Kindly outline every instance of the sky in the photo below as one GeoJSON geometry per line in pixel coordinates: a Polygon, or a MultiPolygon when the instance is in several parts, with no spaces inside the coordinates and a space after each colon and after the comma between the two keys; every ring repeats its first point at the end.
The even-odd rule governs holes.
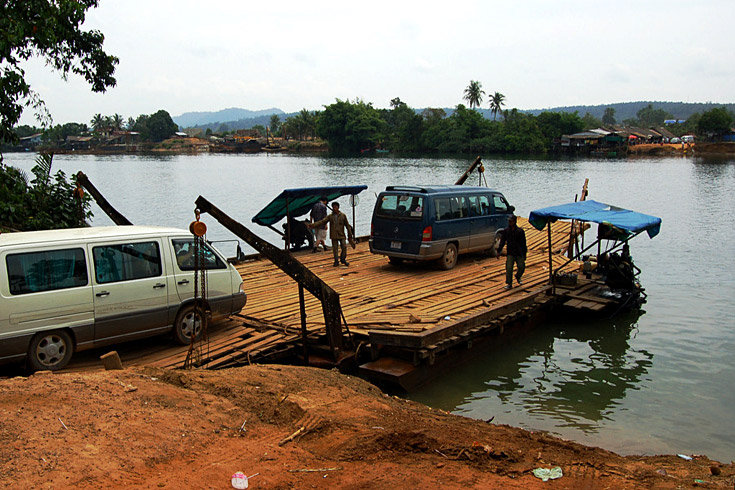
{"type": "MultiPolygon", "coordinates": [[[[66,81],[39,59],[24,65],[30,86],[44,99],[55,124],[90,121],[95,113],[133,117],[164,109],[174,116],[193,111],[215,111],[232,107],[254,110],[278,108],[284,111],[319,110],[338,99],[361,100],[385,109],[396,96],[413,108],[453,107],[462,102],[463,92],[471,80],[478,80],[487,94],[480,106],[489,107],[489,95],[497,91],[505,95],[506,108],[539,109],[571,105],[593,105],[642,100],[732,103],[735,80],[735,10],[731,0],[598,2],[537,0],[489,1],[301,1],[281,0],[272,2],[161,0],[100,0],[100,6],[89,11],[83,28],[101,30],[105,36],[104,50],[120,59],[116,72],[117,85],[103,94],[95,94],[81,77],[70,75],[66,81]]],[[[32,109],[25,110],[21,124],[36,124],[32,109]]]]}

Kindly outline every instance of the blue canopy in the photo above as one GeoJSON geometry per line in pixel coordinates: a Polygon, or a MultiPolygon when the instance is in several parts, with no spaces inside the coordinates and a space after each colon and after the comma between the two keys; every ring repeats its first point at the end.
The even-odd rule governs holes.
{"type": "Polygon", "coordinates": [[[651,239],[659,233],[661,224],[661,218],[632,211],[591,200],[587,200],[539,209],[531,212],[529,218],[530,223],[541,231],[548,222],[553,222],[559,219],[571,219],[588,222],[593,222],[610,226],[630,234],[636,234],[645,230],[651,239]]]}
{"type": "Polygon", "coordinates": [[[363,190],[367,189],[367,185],[359,185],[357,186],[341,186],[286,189],[252,218],[252,222],[265,226],[273,225],[285,217],[287,213],[293,218],[301,216],[309,212],[322,195],[331,201],[345,195],[354,195],[358,194],[363,190]]]}

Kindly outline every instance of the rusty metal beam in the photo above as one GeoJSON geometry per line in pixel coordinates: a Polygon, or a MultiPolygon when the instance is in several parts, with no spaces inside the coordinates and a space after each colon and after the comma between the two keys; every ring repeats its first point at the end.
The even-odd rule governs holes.
{"type": "Polygon", "coordinates": [[[301,286],[321,301],[326,330],[333,356],[337,360],[343,347],[342,327],[341,320],[342,312],[339,294],[309,269],[300,262],[289,252],[281,249],[264,240],[240,223],[230,217],[200,195],[194,202],[201,213],[208,213],[227,229],[247,243],[293,279],[301,286]]]}
{"type": "Polygon", "coordinates": [[[116,225],[133,225],[130,221],[113,207],[96,188],[89,180],[83,172],[79,171],[76,175],[77,184],[85,188],[90,194],[99,206],[112,220],[116,225]]]}
{"type": "Polygon", "coordinates": [[[465,172],[455,183],[455,185],[462,185],[469,177],[476,167],[482,163],[481,158],[479,155],[465,172]]]}

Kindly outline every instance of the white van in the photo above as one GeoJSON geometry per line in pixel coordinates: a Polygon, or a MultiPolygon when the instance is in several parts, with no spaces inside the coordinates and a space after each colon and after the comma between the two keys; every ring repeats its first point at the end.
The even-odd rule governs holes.
{"type": "MultiPolygon", "coordinates": [[[[0,234],[0,364],[26,358],[32,370],[59,370],[68,363],[73,352],[173,331],[178,342],[185,344],[200,332],[201,324],[193,309],[194,284],[193,235],[182,229],[144,226],[111,226],[0,234]]],[[[203,251],[206,267],[207,306],[214,319],[241,311],[246,302],[242,278],[234,267],[212,245],[204,244],[203,251]]]]}

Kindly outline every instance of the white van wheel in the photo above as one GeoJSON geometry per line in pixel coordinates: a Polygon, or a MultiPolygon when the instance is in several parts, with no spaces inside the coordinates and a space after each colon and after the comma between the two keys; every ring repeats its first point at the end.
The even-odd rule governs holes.
{"type": "Polygon", "coordinates": [[[192,339],[192,335],[196,338],[201,334],[202,328],[202,324],[201,311],[192,304],[189,304],[180,310],[176,318],[174,333],[177,341],[178,342],[183,345],[187,345],[191,343],[192,339]]]}
{"type": "Polygon", "coordinates": [[[443,254],[439,261],[440,268],[444,270],[448,270],[453,268],[456,265],[458,256],[457,247],[452,243],[448,243],[443,254]]]}
{"type": "Polygon", "coordinates": [[[28,355],[29,364],[33,371],[44,370],[49,370],[53,371],[61,369],[66,366],[71,358],[73,351],[73,343],[71,338],[68,333],[60,330],[41,332],[34,336],[30,344],[28,355]]]}

